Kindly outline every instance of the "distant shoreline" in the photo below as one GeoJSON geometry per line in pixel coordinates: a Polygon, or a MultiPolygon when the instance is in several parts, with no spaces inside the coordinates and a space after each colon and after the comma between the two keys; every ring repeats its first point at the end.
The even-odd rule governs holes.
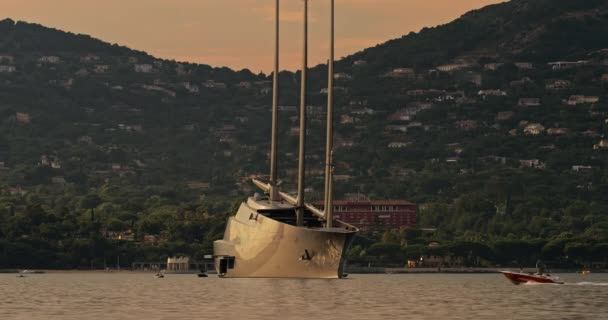
{"type": "MultiPolygon", "coordinates": [[[[345,273],[352,274],[491,274],[506,270],[515,271],[520,271],[520,268],[439,268],[392,268],[374,267],[370,268],[352,267],[346,267],[345,273]]],[[[146,274],[159,272],[156,270],[137,270],[123,269],[119,270],[113,269],[109,270],[95,269],[42,269],[38,270],[20,269],[0,269],[0,274],[15,274],[19,273],[23,270],[29,270],[28,274],[65,273],[89,273],[110,274],[115,273],[146,274]]],[[[571,274],[575,274],[580,272],[580,270],[572,269],[553,269],[550,273],[571,274]]],[[[608,270],[602,269],[591,270],[591,274],[600,273],[598,274],[608,273],[608,270]]],[[[169,273],[167,274],[184,275],[197,274],[197,271],[180,273],[169,273]]],[[[523,272],[535,272],[536,268],[522,268],[523,272]]]]}

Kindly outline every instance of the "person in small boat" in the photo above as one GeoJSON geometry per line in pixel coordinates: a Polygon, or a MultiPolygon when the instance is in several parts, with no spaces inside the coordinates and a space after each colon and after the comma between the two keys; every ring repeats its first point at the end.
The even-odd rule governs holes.
{"type": "Polygon", "coordinates": [[[537,274],[540,275],[544,275],[545,273],[546,267],[544,263],[539,259],[536,263],[537,274]]]}

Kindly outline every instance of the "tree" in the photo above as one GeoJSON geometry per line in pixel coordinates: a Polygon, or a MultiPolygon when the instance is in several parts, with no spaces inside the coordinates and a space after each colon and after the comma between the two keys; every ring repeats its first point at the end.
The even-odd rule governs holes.
{"type": "Polygon", "coordinates": [[[96,221],[95,220],[95,214],[94,209],[103,201],[95,194],[88,194],[82,198],[80,203],[80,207],[84,209],[90,209],[91,211],[91,215],[90,217],[92,222],[96,221]]]}

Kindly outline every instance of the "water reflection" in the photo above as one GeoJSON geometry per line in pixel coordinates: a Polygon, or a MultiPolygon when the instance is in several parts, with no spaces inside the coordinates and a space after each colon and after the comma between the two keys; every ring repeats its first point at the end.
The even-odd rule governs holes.
{"type": "Polygon", "coordinates": [[[514,286],[500,275],[354,275],[344,280],[299,280],[198,278],[194,275],[168,275],[163,279],[157,279],[151,274],[124,273],[54,273],[17,278],[13,275],[0,275],[0,319],[7,319],[190,319],[353,319],[600,319],[608,314],[608,275],[562,275],[567,285],[534,285],[514,286]]]}

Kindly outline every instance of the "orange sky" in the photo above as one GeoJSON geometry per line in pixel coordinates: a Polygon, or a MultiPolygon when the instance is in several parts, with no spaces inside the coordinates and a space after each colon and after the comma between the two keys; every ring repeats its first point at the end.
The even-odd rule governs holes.
{"type": "MultiPolygon", "coordinates": [[[[215,66],[226,66],[237,69],[248,68],[255,72],[262,70],[268,71],[272,68],[273,46],[273,0],[1,0],[0,20],[5,17],[37,23],[71,32],[88,34],[106,41],[120,44],[148,52],[158,57],[209,64],[215,66]]],[[[502,1],[496,0],[336,0],[336,49],[338,58],[421,28],[446,23],[471,10],[502,1]]],[[[299,68],[301,40],[301,14],[302,0],[282,0],[282,53],[281,69],[294,69],[299,68]]],[[[314,65],[327,60],[328,0],[310,0],[310,64],[314,65]]]]}

